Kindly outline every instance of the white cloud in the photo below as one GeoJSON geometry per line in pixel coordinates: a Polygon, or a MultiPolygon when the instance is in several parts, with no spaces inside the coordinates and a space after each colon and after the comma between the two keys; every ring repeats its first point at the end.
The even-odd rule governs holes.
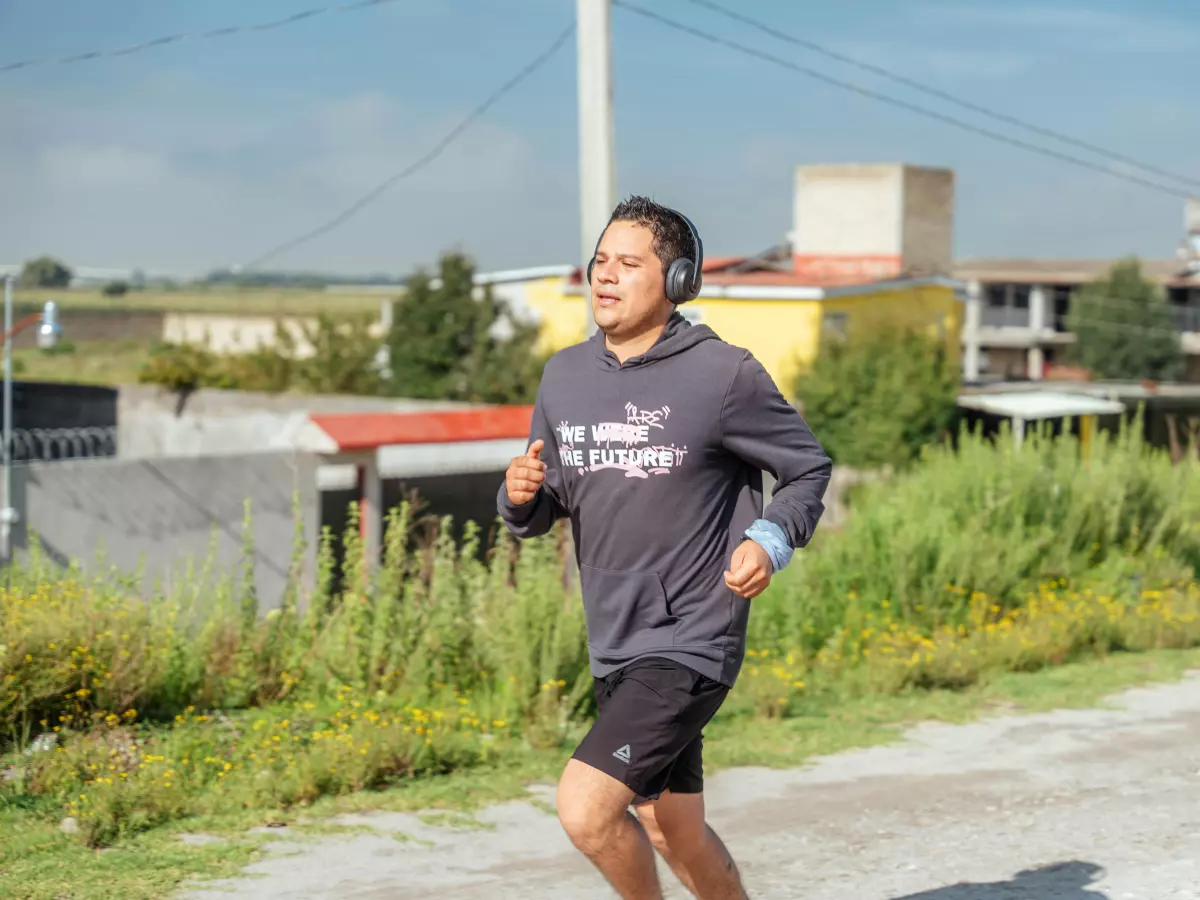
{"type": "MultiPolygon", "coordinates": [[[[465,113],[458,110],[431,120],[377,93],[362,93],[299,107],[281,104],[277,115],[262,117],[260,97],[252,107],[201,96],[196,103],[163,100],[108,108],[58,105],[50,116],[33,98],[0,95],[0,117],[8,110],[18,127],[0,133],[0,244],[6,262],[49,251],[80,265],[132,265],[190,273],[248,261],[272,246],[329,220],[370,189],[427,153],[465,113]]],[[[556,262],[573,257],[574,186],[572,173],[540,159],[537,145],[511,128],[486,119],[477,123],[426,168],[400,183],[338,229],[276,260],[279,266],[351,271],[408,271],[414,264],[435,262],[438,253],[458,243],[488,267],[556,262]]]]}

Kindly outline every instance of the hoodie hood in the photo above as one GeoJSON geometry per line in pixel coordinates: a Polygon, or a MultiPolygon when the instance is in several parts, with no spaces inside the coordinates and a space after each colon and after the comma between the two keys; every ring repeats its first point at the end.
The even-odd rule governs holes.
{"type": "Polygon", "coordinates": [[[595,342],[597,363],[602,369],[609,370],[640,367],[677,355],[705,341],[719,339],[715,332],[707,325],[693,325],[676,310],[672,314],[659,338],[651,348],[642,355],[631,357],[622,365],[612,351],[607,348],[604,333],[598,329],[591,339],[595,342]]]}

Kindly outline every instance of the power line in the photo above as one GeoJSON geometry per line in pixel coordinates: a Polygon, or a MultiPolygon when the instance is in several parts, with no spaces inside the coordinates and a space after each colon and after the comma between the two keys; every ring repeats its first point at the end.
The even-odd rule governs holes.
{"type": "Polygon", "coordinates": [[[186,40],[205,40],[226,37],[240,33],[265,31],[293,24],[325,14],[349,12],[394,3],[399,0],[358,0],[355,2],[312,8],[285,17],[256,24],[227,26],[220,28],[167,35],[122,48],[90,51],[57,58],[51,57],[31,59],[0,65],[0,73],[8,72],[35,66],[69,64],[104,58],[115,58],[186,40]]]}
{"type": "Polygon", "coordinates": [[[678,31],[689,34],[700,39],[804,75],[827,84],[894,106],[953,127],[1040,155],[1090,170],[1178,198],[1191,198],[1191,194],[1185,190],[1134,175],[1067,153],[1038,145],[985,127],[979,126],[906,100],[845,81],[812,68],[800,65],[774,55],[704,31],[664,16],[626,0],[610,0],[614,5],[678,31]]]}
{"type": "Polygon", "coordinates": [[[332,230],[350,218],[381,195],[394,184],[414,174],[435,160],[469,127],[479,119],[496,103],[552,58],[574,32],[576,26],[573,22],[563,30],[547,48],[540,53],[515,75],[506,81],[465,117],[428,152],[405,168],[373,188],[346,209],[325,223],[305,233],[281,243],[250,262],[244,268],[251,269],[295,247],[332,230]]]}
{"type": "Polygon", "coordinates": [[[1195,186],[1200,186],[1200,179],[1176,173],[1006,113],[997,111],[931,86],[878,65],[860,60],[811,41],[779,30],[771,26],[709,0],[686,0],[691,4],[717,13],[783,41],[804,48],[832,59],[861,69],[960,107],[1088,151],[1159,176],[1195,186]]]}

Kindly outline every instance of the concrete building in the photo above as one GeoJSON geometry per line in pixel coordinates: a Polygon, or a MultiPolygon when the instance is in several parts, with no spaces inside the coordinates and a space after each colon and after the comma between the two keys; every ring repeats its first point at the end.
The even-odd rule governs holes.
{"type": "MultiPolygon", "coordinates": [[[[1066,326],[1074,292],[1105,274],[1114,260],[1094,259],[969,259],[956,264],[953,275],[966,285],[963,339],[964,377],[970,382],[981,378],[1042,380],[1062,357],[1062,350],[1076,339],[1066,326]]],[[[1143,273],[1166,291],[1188,362],[1187,380],[1200,382],[1200,200],[1191,200],[1185,212],[1186,238],[1177,257],[1143,260],[1143,273]]]]}

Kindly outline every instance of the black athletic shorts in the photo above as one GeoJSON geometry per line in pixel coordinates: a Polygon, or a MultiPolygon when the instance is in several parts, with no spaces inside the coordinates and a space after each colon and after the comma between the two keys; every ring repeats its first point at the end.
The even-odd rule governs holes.
{"type": "Polygon", "coordinates": [[[726,697],[729,688],[679,663],[662,658],[642,658],[603,678],[596,678],[594,686],[599,716],[572,757],[615,778],[633,790],[640,800],[655,800],[665,789],[675,793],[699,793],[703,790],[702,731],[726,697]]]}

